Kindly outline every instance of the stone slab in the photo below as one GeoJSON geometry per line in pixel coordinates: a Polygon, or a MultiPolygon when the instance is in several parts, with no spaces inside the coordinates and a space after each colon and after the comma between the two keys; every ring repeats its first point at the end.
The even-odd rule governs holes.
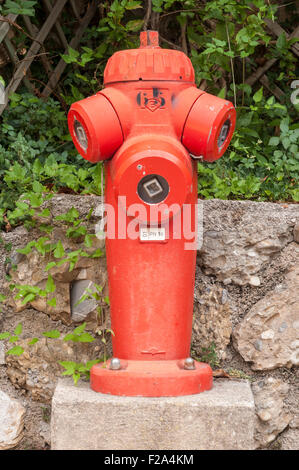
{"type": "Polygon", "coordinates": [[[255,413],[253,396],[248,381],[215,380],[212,390],[195,395],[176,397],[147,398],[141,397],[121,397],[101,394],[91,390],[88,383],[82,383],[75,386],[70,379],[59,379],[52,402],[51,437],[51,449],[56,450],[218,450],[245,450],[254,448],[254,427],[255,413]]]}
{"type": "Polygon", "coordinates": [[[10,449],[16,446],[23,437],[24,419],[26,411],[24,407],[16,400],[12,398],[2,391],[0,389],[0,451],[10,449]]]}

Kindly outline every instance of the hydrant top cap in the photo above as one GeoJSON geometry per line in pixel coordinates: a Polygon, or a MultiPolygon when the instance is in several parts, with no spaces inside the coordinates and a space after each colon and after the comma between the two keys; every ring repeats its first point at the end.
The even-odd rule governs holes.
{"type": "Polygon", "coordinates": [[[164,49],[159,47],[159,35],[157,31],[142,31],[140,34],[140,47],[137,49],[131,49],[119,51],[113,54],[107,63],[104,73],[104,85],[118,82],[139,81],[137,80],[153,81],[157,80],[170,81],[176,81],[194,83],[194,70],[191,61],[183,52],[176,50],[164,49]]]}

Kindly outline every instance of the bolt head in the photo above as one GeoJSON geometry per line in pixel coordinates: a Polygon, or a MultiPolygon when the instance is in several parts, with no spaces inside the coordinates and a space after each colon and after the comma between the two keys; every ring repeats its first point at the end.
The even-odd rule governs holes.
{"type": "Polygon", "coordinates": [[[112,370],[119,370],[121,367],[121,363],[119,359],[117,358],[112,358],[110,362],[110,367],[108,367],[112,370]]]}
{"type": "Polygon", "coordinates": [[[195,368],[195,362],[193,358],[189,357],[185,359],[184,364],[184,368],[188,370],[194,370],[195,368]]]}

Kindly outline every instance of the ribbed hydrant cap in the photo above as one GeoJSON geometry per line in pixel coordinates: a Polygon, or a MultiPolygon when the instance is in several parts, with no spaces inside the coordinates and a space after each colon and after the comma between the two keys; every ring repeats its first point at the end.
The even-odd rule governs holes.
{"type": "Polygon", "coordinates": [[[159,46],[159,33],[156,31],[142,31],[140,34],[140,47],[137,49],[124,50],[114,53],[107,63],[104,73],[104,85],[113,83],[144,80],[149,81],[176,81],[194,83],[194,70],[191,61],[183,52],[176,50],[164,49],[159,46]]]}

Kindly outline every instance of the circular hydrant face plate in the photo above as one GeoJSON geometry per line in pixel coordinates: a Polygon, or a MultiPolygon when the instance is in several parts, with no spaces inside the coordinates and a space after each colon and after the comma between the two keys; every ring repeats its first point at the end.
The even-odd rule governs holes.
{"type": "Polygon", "coordinates": [[[156,204],[161,202],[166,199],[169,192],[169,185],[165,178],[159,175],[155,174],[145,175],[139,182],[138,185],[137,192],[140,198],[145,202],[149,204],[156,204]]]}

